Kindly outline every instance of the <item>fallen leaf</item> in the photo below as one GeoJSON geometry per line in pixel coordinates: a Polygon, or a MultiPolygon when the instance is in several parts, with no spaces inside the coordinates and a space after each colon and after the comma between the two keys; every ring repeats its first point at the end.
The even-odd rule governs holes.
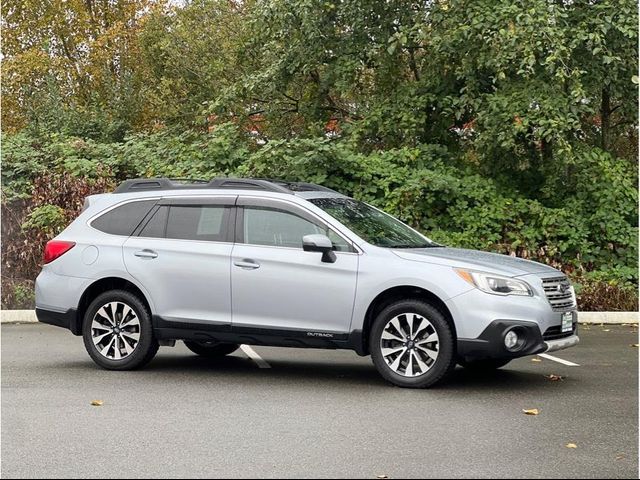
{"type": "Polygon", "coordinates": [[[575,449],[577,449],[577,445],[573,443],[568,443],[567,445],[566,443],[566,448],[575,449]]]}
{"type": "Polygon", "coordinates": [[[535,408],[533,409],[523,409],[522,412],[527,415],[537,415],[539,414],[539,410],[535,408]]]}
{"type": "Polygon", "coordinates": [[[621,460],[625,458],[625,455],[623,454],[619,454],[616,456],[616,460],[621,460]]]}
{"type": "Polygon", "coordinates": [[[564,377],[560,375],[550,374],[545,377],[552,381],[563,381],[564,379],[564,377]]]}
{"type": "Polygon", "coordinates": [[[609,332],[612,330],[608,329],[604,329],[601,331],[605,332],[609,332]]]}
{"type": "Polygon", "coordinates": [[[537,363],[542,362],[542,360],[538,358],[533,358],[532,357],[531,362],[535,362],[537,363]]]}
{"type": "Polygon", "coordinates": [[[100,400],[93,400],[92,402],[91,400],[91,405],[94,406],[102,406],[104,402],[100,400]]]}

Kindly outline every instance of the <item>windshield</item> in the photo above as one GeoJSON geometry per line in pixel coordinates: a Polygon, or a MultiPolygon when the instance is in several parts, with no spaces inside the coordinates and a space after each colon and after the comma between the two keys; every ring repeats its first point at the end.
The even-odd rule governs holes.
{"type": "Polygon", "coordinates": [[[316,198],[309,201],[320,208],[339,221],[363,239],[376,246],[390,248],[421,248],[440,246],[393,217],[365,203],[348,198],[316,198]]]}

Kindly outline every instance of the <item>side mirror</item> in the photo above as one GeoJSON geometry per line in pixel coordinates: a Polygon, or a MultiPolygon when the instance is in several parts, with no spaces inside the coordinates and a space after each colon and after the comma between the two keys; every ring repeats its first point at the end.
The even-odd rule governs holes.
{"type": "Polygon", "coordinates": [[[329,263],[334,263],[337,258],[333,249],[333,245],[330,239],[326,235],[320,234],[312,234],[303,236],[303,250],[309,252],[322,252],[322,262],[329,263]]]}

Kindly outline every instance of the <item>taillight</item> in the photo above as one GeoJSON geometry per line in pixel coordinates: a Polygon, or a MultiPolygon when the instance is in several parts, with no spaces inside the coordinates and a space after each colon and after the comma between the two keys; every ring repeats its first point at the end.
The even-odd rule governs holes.
{"type": "Polygon", "coordinates": [[[64,241],[58,240],[51,240],[46,244],[44,252],[44,264],[47,264],[58,258],[67,252],[75,246],[75,242],[64,241]]]}

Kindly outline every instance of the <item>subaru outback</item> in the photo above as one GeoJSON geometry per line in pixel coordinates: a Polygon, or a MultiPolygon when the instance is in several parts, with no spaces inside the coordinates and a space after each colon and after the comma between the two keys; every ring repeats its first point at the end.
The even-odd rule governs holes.
{"type": "Polygon", "coordinates": [[[362,356],[370,355],[381,377],[400,387],[425,388],[443,379],[457,365],[476,370],[501,368],[514,358],[567,348],[578,343],[575,293],[566,276],[552,267],[519,258],[440,245],[377,208],[319,185],[274,180],[219,178],[209,181],[182,181],[156,178],[124,181],[114,192],[87,197],[83,211],[64,231],[45,246],[44,265],[36,283],[36,312],[40,322],[67,328],[82,339],[90,357],[101,367],[113,370],[128,370],[142,367],[153,359],[160,346],[173,346],[181,340],[195,355],[218,357],[233,353],[241,344],[305,348],[350,349],[362,356]]]}

